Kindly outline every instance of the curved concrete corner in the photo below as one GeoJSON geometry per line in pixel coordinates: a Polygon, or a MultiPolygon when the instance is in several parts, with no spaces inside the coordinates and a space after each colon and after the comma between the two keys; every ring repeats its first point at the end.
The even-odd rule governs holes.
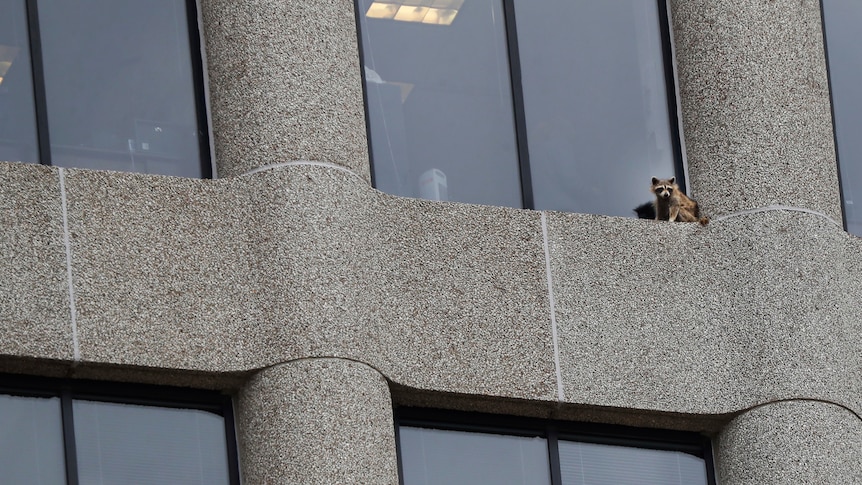
{"type": "Polygon", "coordinates": [[[683,125],[693,193],[709,215],[727,214],[740,210],[780,204],[807,208],[825,213],[834,219],[841,220],[841,212],[828,83],[819,4],[818,0],[745,1],[671,0],[671,7],[683,125]]]}
{"type": "Polygon", "coordinates": [[[315,160],[343,165],[370,181],[370,176],[357,37],[353,4],[352,0],[320,0],[312,2],[273,0],[258,1],[202,0],[200,4],[207,55],[211,110],[218,174],[222,177],[238,175],[263,166],[293,160],[315,160]]]}
{"type": "Polygon", "coordinates": [[[769,483],[818,484],[841,484],[862,483],[862,463],[859,459],[859,451],[862,447],[862,419],[844,408],[823,402],[801,401],[789,401],[768,404],[743,413],[726,426],[719,436],[717,466],[718,482],[724,485],[759,485],[769,483]]]}
{"type": "Polygon", "coordinates": [[[392,406],[387,382],[377,371],[363,364],[339,359],[315,359],[291,362],[262,370],[249,380],[238,395],[237,424],[243,482],[250,484],[284,483],[299,484],[338,483],[381,484],[398,484],[398,479],[392,406]]]}

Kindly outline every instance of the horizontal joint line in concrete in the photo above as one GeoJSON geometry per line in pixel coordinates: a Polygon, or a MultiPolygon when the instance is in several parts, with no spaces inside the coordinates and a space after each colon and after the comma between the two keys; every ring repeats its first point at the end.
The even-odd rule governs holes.
{"type": "Polygon", "coordinates": [[[542,210],[541,215],[541,221],[543,237],[543,247],[544,251],[550,310],[550,316],[552,335],[554,358],[555,370],[557,385],[557,396],[559,401],[564,401],[565,399],[561,373],[560,358],[555,311],[555,300],[553,288],[553,282],[550,258],[549,242],[546,212],[542,210]]]}
{"type": "Polygon", "coordinates": [[[68,220],[67,199],[65,187],[65,183],[64,168],[58,168],[59,179],[62,221],[63,227],[63,239],[65,248],[66,266],[66,274],[67,278],[71,328],[73,349],[73,361],[76,363],[80,361],[80,353],[76,315],[76,301],[73,281],[72,264],[71,244],[68,220]]]}
{"type": "Polygon", "coordinates": [[[798,402],[803,403],[807,402],[823,404],[837,407],[845,410],[862,422],[862,416],[855,410],[847,405],[838,402],[825,399],[817,398],[794,397],[792,398],[777,399],[760,403],[742,410],[735,414],[740,415],[756,409],[767,407],[774,404],[787,403],[794,403],[798,402]]]}
{"type": "Polygon", "coordinates": [[[317,166],[339,170],[350,174],[358,178],[364,182],[367,182],[359,175],[347,168],[339,165],[327,162],[308,161],[298,160],[296,161],[275,163],[262,166],[241,174],[240,176],[244,176],[267,171],[273,170],[284,167],[295,166],[317,166]]]}
{"type": "Polygon", "coordinates": [[[720,221],[731,218],[746,215],[764,212],[779,211],[788,211],[801,212],[817,216],[825,219],[835,225],[843,229],[843,224],[836,221],[824,213],[805,208],[781,205],[770,205],[768,206],[743,210],[735,212],[712,218],[713,221],[720,221]]]}

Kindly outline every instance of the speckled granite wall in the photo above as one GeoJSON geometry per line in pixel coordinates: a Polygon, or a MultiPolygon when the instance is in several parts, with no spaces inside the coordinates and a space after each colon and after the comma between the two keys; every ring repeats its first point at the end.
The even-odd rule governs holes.
{"type": "Polygon", "coordinates": [[[398,484],[393,417],[388,387],[385,379],[373,369],[359,363],[338,359],[313,359],[291,362],[263,370],[253,377],[240,392],[237,404],[237,425],[244,484],[261,484],[398,484]]]}
{"type": "Polygon", "coordinates": [[[862,449],[862,422],[858,416],[843,408],[824,402],[796,401],[776,403],[750,410],[734,419],[722,432],[718,440],[717,479],[723,485],[800,484],[862,484],[862,461],[859,454],[862,449]]]}
{"type": "Polygon", "coordinates": [[[670,0],[676,52],[679,90],[692,191],[710,215],[716,215],[776,204],[802,207],[824,213],[837,220],[841,219],[829,94],[818,0],[670,0]]]}
{"type": "Polygon", "coordinates": [[[800,396],[833,400],[860,409],[862,385],[859,379],[862,322],[858,318],[860,299],[858,265],[862,240],[847,234],[832,221],[813,214],[788,211],[770,211],[753,214],[741,214],[706,226],[670,224],[556,213],[548,218],[562,374],[566,401],[601,403],[622,407],[722,414],[772,400],[800,396]]]}
{"type": "Polygon", "coordinates": [[[223,177],[241,174],[265,165],[298,160],[312,160],[343,165],[370,181],[357,34],[352,0],[323,0],[305,1],[283,0],[200,0],[208,67],[211,113],[218,175],[223,177]]]}
{"type": "Polygon", "coordinates": [[[58,172],[49,168],[32,165],[0,163],[0,354],[70,360],[74,357],[65,246],[63,236],[63,214],[59,195],[60,187],[58,172]]]}
{"type": "MultiPolygon", "coordinates": [[[[793,210],[746,213],[701,226],[577,214],[547,213],[396,198],[372,190],[362,179],[340,170],[314,165],[297,165],[238,178],[210,181],[72,170],[64,171],[76,313],[75,336],[81,357],[77,363],[239,373],[304,357],[337,356],[368,363],[399,385],[432,391],[682,413],[723,414],[779,399],[799,397],[828,400],[862,411],[860,326],[862,242],[823,216],[793,210]]],[[[38,186],[56,182],[56,173],[38,169],[26,183],[38,186]]],[[[12,287],[13,299],[26,300],[26,294],[12,287]]]]}
{"type": "MultiPolygon", "coordinates": [[[[714,425],[743,412],[724,428],[719,444],[722,476],[731,483],[744,482],[748,451],[765,461],[752,466],[768,484],[780,451],[798,446],[811,429],[794,427],[800,419],[823,424],[824,435],[857,447],[862,391],[862,240],[842,231],[817,5],[814,0],[741,1],[671,0],[691,185],[713,220],[707,227],[579,214],[548,213],[391,197],[369,187],[355,32],[350,2],[239,2],[202,0],[208,51],[219,181],[0,164],[0,371],[27,362],[49,363],[76,377],[114,369],[127,380],[153,379],[226,388],[263,368],[241,391],[240,421],[247,478],[304,476],[293,462],[268,464],[267,439],[279,443],[306,420],[337,419],[338,407],[364,403],[373,417],[389,406],[386,379],[402,392],[520,404],[575,420],[613,410],[628,424],[653,425],[703,415],[714,425]],[[294,164],[241,176],[265,165],[311,159],[325,164],[294,164]],[[772,428],[783,437],[773,445],[757,438],[772,428]]],[[[814,477],[858,478],[857,468],[829,470],[813,440],[805,450],[814,477]]],[[[378,434],[368,449],[355,455],[383,453],[391,462],[391,437],[378,434]]],[[[320,473],[341,473],[315,455],[297,457],[320,473]]],[[[310,436],[313,451],[327,444],[310,436]]],[[[783,476],[798,476],[792,463],[783,476]]],[[[392,426],[377,420],[372,429],[392,426]]],[[[379,481],[392,479],[388,468],[379,481]]]]}

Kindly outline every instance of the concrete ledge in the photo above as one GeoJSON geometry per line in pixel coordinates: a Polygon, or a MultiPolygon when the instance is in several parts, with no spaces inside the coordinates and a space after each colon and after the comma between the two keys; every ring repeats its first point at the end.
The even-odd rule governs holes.
{"type": "MultiPolygon", "coordinates": [[[[379,193],[350,173],[318,165],[292,165],[243,177],[211,181],[78,170],[65,171],[73,279],[77,306],[78,371],[138,368],[150,375],[160,368],[168,374],[228,375],[226,382],[253,370],[307,357],[338,357],[366,363],[403,388],[443,394],[567,404],[586,409],[633,409],[660,414],[726,415],[769,401],[801,397],[830,401],[860,410],[860,330],[862,311],[862,239],[850,236],[825,217],[798,211],[767,211],[730,217],[705,227],[579,214],[550,213],[399,198],[379,193]]],[[[16,167],[47,184],[56,182],[56,173],[41,167],[16,167]]],[[[40,352],[6,347],[2,356],[7,361],[40,352]]],[[[24,328],[23,342],[39,339],[39,328],[24,328]]],[[[58,205],[55,193],[42,195],[44,204],[58,205]]],[[[25,299],[23,290],[12,288],[9,299],[25,299]]],[[[1,316],[10,328],[20,312],[1,316]]],[[[35,282],[42,279],[24,269],[15,269],[35,282]]],[[[1,238],[10,238],[14,229],[3,228],[1,238]]],[[[34,357],[58,359],[49,351],[34,357]]]]}
{"type": "Polygon", "coordinates": [[[742,215],[702,226],[555,213],[549,220],[555,296],[565,401],[580,403],[599,403],[626,408],[722,414],[773,400],[801,396],[837,401],[852,407],[860,406],[858,375],[860,360],[859,330],[858,250],[861,240],[845,233],[828,219],[803,212],[781,210],[742,215]]]}

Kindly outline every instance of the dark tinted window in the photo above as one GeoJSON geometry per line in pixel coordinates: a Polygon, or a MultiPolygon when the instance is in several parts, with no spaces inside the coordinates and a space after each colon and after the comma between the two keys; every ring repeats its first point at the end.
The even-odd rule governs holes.
{"type": "Polygon", "coordinates": [[[684,180],[673,92],[665,2],[642,0],[603,2],[584,0],[357,0],[375,187],[396,195],[521,207],[633,216],[633,208],[650,200],[648,189],[651,176],[684,180]]]}
{"type": "Polygon", "coordinates": [[[211,176],[202,97],[202,77],[195,16],[189,14],[186,0],[35,0],[27,1],[0,2],[0,67],[4,58],[11,58],[12,65],[0,88],[0,103],[5,104],[0,116],[0,158],[12,161],[34,161],[59,166],[143,172],[192,177],[211,176]]]}
{"type": "Polygon", "coordinates": [[[396,419],[402,484],[447,485],[517,484],[522,485],[615,485],[626,484],[649,485],[683,484],[690,485],[711,485],[715,483],[709,440],[695,433],[552,421],[408,408],[396,410],[396,419]]]}
{"type": "Polygon", "coordinates": [[[862,31],[859,26],[862,22],[862,2],[855,0],[822,0],[828,58],[829,70],[841,184],[847,230],[862,237],[862,139],[859,135],[862,130],[862,48],[862,31]]]}
{"type": "Polygon", "coordinates": [[[230,398],[214,392],[183,389],[32,378],[0,375],[0,483],[49,485],[60,484],[172,484],[185,485],[216,484],[235,485],[239,482],[230,398]]]}

